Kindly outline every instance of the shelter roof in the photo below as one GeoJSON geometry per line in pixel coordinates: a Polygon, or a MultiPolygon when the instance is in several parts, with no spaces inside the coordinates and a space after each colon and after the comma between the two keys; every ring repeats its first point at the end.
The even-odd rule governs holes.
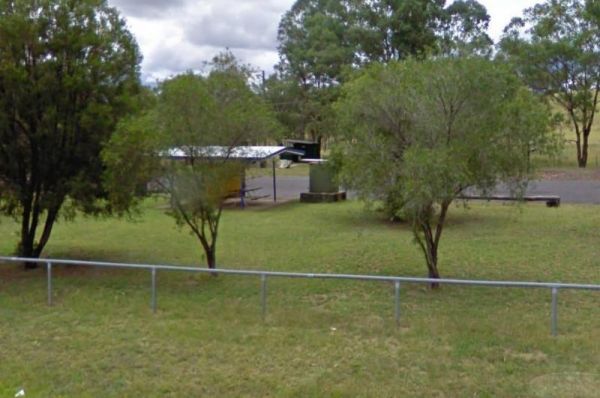
{"type": "Polygon", "coordinates": [[[234,147],[216,146],[197,147],[191,146],[172,148],[160,154],[166,157],[178,159],[184,159],[194,157],[232,159],[256,161],[265,160],[284,153],[290,153],[295,155],[304,156],[304,151],[283,146],[238,146],[234,147]]]}

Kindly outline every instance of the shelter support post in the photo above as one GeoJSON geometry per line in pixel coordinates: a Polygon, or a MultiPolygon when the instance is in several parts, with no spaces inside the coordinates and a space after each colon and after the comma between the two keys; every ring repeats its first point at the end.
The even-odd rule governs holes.
{"type": "Polygon", "coordinates": [[[277,196],[276,179],[276,175],[275,158],[273,158],[272,161],[272,169],[273,187],[273,198],[274,202],[277,202],[277,196]]]}

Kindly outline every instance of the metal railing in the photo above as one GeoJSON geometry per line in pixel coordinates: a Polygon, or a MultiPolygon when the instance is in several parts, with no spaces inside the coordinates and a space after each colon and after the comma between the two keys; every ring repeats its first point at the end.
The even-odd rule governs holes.
{"type": "Polygon", "coordinates": [[[401,283],[453,285],[505,288],[549,289],[551,293],[551,315],[550,326],[552,335],[556,337],[558,330],[558,290],[581,290],[600,291],[600,285],[592,284],[577,284],[565,283],[475,280],[449,279],[432,279],[428,278],[342,274],[304,273],[229,269],[211,269],[182,266],[104,262],[57,259],[43,259],[0,256],[0,262],[12,262],[45,264],[47,273],[47,304],[52,307],[52,271],[53,265],[72,265],[98,267],[149,270],[151,274],[151,307],[154,314],[157,310],[157,271],[183,272],[251,276],[259,277],[261,286],[260,301],[262,320],[266,318],[267,302],[267,278],[339,279],[344,280],[384,282],[392,282],[394,286],[394,319],[398,326],[400,322],[400,295],[401,283]]]}

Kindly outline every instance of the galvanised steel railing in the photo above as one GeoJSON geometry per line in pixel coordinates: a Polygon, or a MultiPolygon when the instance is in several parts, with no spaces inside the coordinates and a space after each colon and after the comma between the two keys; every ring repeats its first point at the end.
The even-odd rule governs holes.
{"type": "Polygon", "coordinates": [[[267,278],[275,277],[280,278],[335,279],[361,281],[390,282],[394,283],[394,316],[397,326],[400,322],[400,293],[401,283],[452,285],[506,288],[547,289],[551,290],[551,334],[556,337],[558,329],[558,316],[557,311],[559,290],[581,290],[600,291],[600,285],[594,284],[580,284],[545,282],[502,281],[480,280],[445,279],[432,279],[428,278],[342,274],[304,273],[227,269],[210,269],[185,266],[160,265],[156,264],[139,264],[74,260],[29,258],[0,256],[0,262],[13,262],[46,264],[47,277],[47,304],[52,307],[52,271],[53,265],[73,265],[112,268],[149,270],[151,274],[151,306],[153,313],[157,312],[157,271],[183,272],[251,276],[259,277],[261,284],[260,301],[262,318],[265,319],[267,306],[267,278]]]}

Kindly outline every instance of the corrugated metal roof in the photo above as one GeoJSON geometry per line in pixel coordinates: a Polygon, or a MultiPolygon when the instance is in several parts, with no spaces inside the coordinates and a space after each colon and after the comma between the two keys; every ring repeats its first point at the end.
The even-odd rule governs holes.
{"type": "Polygon", "coordinates": [[[238,159],[247,160],[263,160],[285,153],[289,153],[301,156],[304,155],[304,151],[282,146],[244,146],[230,147],[218,146],[196,147],[188,146],[190,147],[182,147],[172,148],[161,153],[161,156],[172,158],[180,158],[182,159],[194,157],[203,158],[201,157],[216,158],[238,159]]]}

